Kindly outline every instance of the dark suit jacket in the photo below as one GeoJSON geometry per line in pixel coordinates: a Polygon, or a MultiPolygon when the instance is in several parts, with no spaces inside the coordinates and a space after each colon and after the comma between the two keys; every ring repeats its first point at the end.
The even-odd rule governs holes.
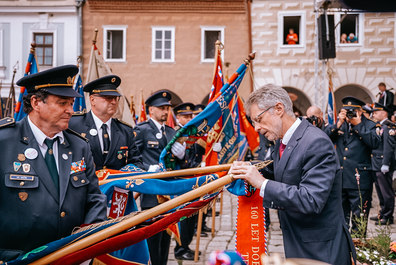
{"type": "MultiPolygon", "coordinates": [[[[168,126],[165,126],[166,137],[157,138],[157,134],[161,136],[161,133],[152,121],[148,119],[148,121],[140,123],[134,128],[135,140],[136,145],[138,149],[142,156],[143,162],[147,169],[150,165],[155,165],[159,164],[159,158],[162,151],[166,146],[169,141],[173,138],[176,133],[174,129],[168,126]]],[[[158,205],[158,203],[155,195],[142,194],[141,207],[144,208],[150,208],[158,205]]]]}
{"type": "Polygon", "coordinates": [[[372,150],[372,167],[373,171],[380,172],[382,165],[388,165],[390,170],[393,171],[394,167],[394,153],[396,142],[394,134],[395,132],[394,124],[387,120],[380,126],[382,127],[377,127],[376,132],[381,136],[381,141],[378,147],[372,150]]]}
{"type": "Polygon", "coordinates": [[[284,242],[285,254],[287,258],[306,258],[319,260],[333,264],[347,264],[351,257],[350,252],[354,253],[354,247],[344,220],[341,199],[341,178],[338,172],[338,166],[333,145],[324,132],[313,126],[304,118],[292,136],[284,151],[281,159],[279,159],[279,140],[274,149],[274,181],[269,180],[264,191],[263,206],[278,209],[284,242]]]}
{"type": "Polygon", "coordinates": [[[392,110],[393,109],[394,95],[391,91],[387,90],[385,92],[386,96],[380,97],[379,96],[378,103],[379,103],[388,108],[392,110]]]}
{"type": "Polygon", "coordinates": [[[89,140],[95,164],[97,170],[104,168],[114,169],[118,170],[126,165],[131,163],[141,168],[145,169],[142,162],[142,158],[135,144],[134,140],[133,129],[129,126],[116,119],[112,119],[111,126],[111,138],[109,151],[108,155],[104,159],[100,145],[98,134],[94,135],[90,135],[90,130],[96,128],[91,111],[82,115],[75,115],[70,119],[69,128],[81,134],[89,140]]]}
{"type": "Polygon", "coordinates": [[[341,168],[343,185],[343,189],[358,189],[358,186],[355,174],[357,169],[360,176],[360,189],[365,190],[371,189],[373,180],[372,178],[371,155],[372,149],[377,148],[380,142],[380,137],[376,133],[376,125],[373,121],[369,120],[362,116],[362,120],[360,124],[352,127],[351,131],[349,131],[348,125],[345,121],[338,130],[336,124],[327,126],[325,130],[335,145],[341,168]]]}
{"type": "Polygon", "coordinates": [[[71,234],[73,228],[82,224],[89,224],[106,219],[106,196],[101,193],[98,186],[98,180],[96,176],[89,144],[80,137],[64,130],[64,144],[58,144],[59,182],[59,196],[51,177],[44,159],[26,118],[12,126],[5,127],[0,129],[0,176],[0,216],[4,217],[0,219],[0,258],[5,253],[4,249],[12,249],[28,251],[52,241],[71,234]],[[23,155],[28,148],[37,150],[38,156],[34,158],[23,155]],[[86,170],[72,169],[74,162],[78,162],[85,161],[86,170]],[[23,169],[23,164],[28,164],[31,167],[23,169]],[[19,168],[14,166],[18,163],[22,164],[19,168]]]}

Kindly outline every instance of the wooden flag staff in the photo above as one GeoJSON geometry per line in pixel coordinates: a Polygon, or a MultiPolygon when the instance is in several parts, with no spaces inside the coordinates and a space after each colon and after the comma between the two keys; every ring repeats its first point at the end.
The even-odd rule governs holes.
{"type": "MultiPolygon", "coordinates": [[[[190,191],[171,200],[165,202],[157,206],[142,212],[132,217],[113,225],[98,232],[60,249],[31,263],[33,265],[48,264],[72,253],[80,250],[120,233],[137,225],[149,219],[166,212],[185,203],[195,199],[219,189],[226,185],[230,184],[234,179],[232,175],[230,174],[190,191]]],[[[273,161],[267,161],[254,165],[259,169],[263,168],[269,165],[273,161]]]]}

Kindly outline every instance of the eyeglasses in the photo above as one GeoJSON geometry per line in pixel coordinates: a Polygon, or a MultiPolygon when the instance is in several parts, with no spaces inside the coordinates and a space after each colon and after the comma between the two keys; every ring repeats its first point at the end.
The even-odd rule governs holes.
{"type": "Polygon", "coordinates": [[[267,108],[266,109],[256,116],[256,118],[252,120],[253,122],[253,126],[255,123],[259,123],[261,122],[261,118],[260,117],[266,112],[270,109],[274,107],[275,106],[271,106],[267,108]]]}

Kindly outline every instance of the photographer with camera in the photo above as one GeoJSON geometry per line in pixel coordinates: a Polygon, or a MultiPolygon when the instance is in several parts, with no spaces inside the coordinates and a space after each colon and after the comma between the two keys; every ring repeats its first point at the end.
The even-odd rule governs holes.
{"type": "Polygon", "coordinates": [[[338,116],[338,120],[336,124],[327,126],[325,130],[335,145],[339,160],[343,186],[342,189],[342,200],[345,220],[348,226],[352,215],[352,232],[357,232],[357,225],[356,220],[363,211],[366,220],[371,206],[372,183],[373,183],[372,177],[371,156],[372,149],[377,148],[380,142],[380,138],[376,131],[376,123],[364,117],[362,107],[366,104],[359,99],[352,97],[346,97],[342,99],[343,106],[338,116]]]}
{"type": "Polygon", "coordinates": [[[325,129],[325,123],[323,119],[323,113],[319,107],[315,106],[311,106],[307,109],[306,114],[307,119],[310,123],[319,128],[323,130],[325,129]]]}

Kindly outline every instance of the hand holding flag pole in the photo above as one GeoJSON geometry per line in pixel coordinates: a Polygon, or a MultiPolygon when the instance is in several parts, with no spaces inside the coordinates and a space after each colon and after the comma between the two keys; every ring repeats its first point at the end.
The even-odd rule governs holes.
{"type": "MultiPolygon", "coordinates": [[[[118,234],[160,214],[162,214],[185,203],[222,188],[224,186],[229,184],[234,181],[233,174],[227,175],[188,192],[171,200],[165,202],[157,206],[140,213],[132,217],[111,226],[67,246],[31,263],[32,265],[45,264],[49,264],[67,255],[87,247],[118,234]]],[[[264,168],[273,162],[270,160],[254,165],[259,169],[264,168]]]]}

